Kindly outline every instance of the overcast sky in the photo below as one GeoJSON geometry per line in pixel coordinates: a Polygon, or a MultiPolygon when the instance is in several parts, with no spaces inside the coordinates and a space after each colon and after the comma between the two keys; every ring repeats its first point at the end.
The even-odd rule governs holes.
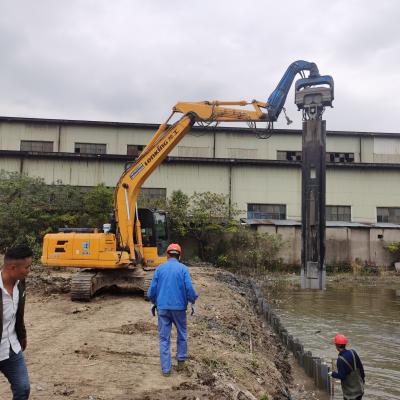
{"type": "MultiPolygon", "coordinates": [[[[315,62],[321,73],[331,75],[335,82],[334,108],[326,110],[327,129],[390,132],[400,132],[400,0],[301,0],[240,0],[22,0],[1,0],[0,5],[0,115],[27,117],[158,123],[167,118],[173,105],[178,101],[229,100],[266,100],[290,64],[299,59],[315,62]]],[[[301,116],[294,105],[293,87],[286,102],[290,117],[294,122],[291,127],[301,129],[301,116]]],[[[286,126],[281,115],[277,128],[286,126]]]]}

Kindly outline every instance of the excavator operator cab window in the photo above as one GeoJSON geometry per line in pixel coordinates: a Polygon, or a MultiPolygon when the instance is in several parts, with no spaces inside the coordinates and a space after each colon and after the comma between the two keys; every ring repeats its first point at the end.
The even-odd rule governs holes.
{"type": "Polygon", "coordinates": [[[143,227],[141,228],[142,236],[142,242],[144,247],[153,247],[155,246],[154,241],[153,229],[150,227],[143,227]]]}
{"type": "Polygon", "coordinates": [[[165,255],[169,240],[168,234],[166,214],[164,213],[159,212],[155,212],[154,214],[154,218],[156,237],[156,244],[159,256],[164,255],[165,255]]]}
{"type": "Polygon", "coordinates": [[[148,209],[139,209],[138,212],[141,225],[142,242],[144,247],[157,247],[157,252],[159,256],[165,255],[168,244],[168,238],[169,240],[167,225],[167,221],[165,212],[148,209]]]}

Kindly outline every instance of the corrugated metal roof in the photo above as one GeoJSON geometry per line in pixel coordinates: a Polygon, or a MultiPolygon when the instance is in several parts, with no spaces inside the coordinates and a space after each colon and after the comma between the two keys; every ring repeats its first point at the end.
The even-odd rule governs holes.
{"type": "MultiPolygon", "coordinates": [[[[183,157],[169,156],[162,162],[167,163],[179,163],[202,164],[245,165],[279,167],[284,167],[301,168],[301,161],[274,160],[258,159],[243,159],[221,158],[189,157],[183,157]]],[[[132,156],[120,154],[91,154],[77,153],[55,152],[38,152],[14,150],[0,150],[0,156],[8,156],[22,158],[61,159],[96,159],[105,161],[120,160],[133,161],[132,156]]],[[[390,170],[396,170],[400,169],[400,164],[373,163],[327,163],[327,168],[361,169],[390,170]]]]}
{"type": "MultiPolygon", "coordinates": [[[[78,120],[60,119],[40,118],[16,117],[0,116],[0,122],[42,123],[49,124],[72,125],[112,126],[119,127],[133,127],[140,128],[157,129],[159,125],[158,123],[140,123],[124,122],[102,121],[78,120]]],[[[360,136],[373,137],[377,136],[386,137],[393,137],[400,138],[400,133],[392,132],[340,131],[326,131],[327,135],[347,136],[360,136]]],[[[218,132],[226,131],[231,132],[236,132],[244,134],[254,134],[254,129],[243,127],[220,126],[216,127],[208,127],[210,128],[196,127],[192,128],[192,130],[218,132]]],[[[278,134],[283,134],[302,135],[302,130],[300,129],[274,129],[273,133],[278,134]]],[[[261,133],[264,129],[257,129],[261,133]]]]}
{"type": "Polygon", "coordinates": [[[264,219],[253,219],[241,218],[241,222],[245,223],[249,225],[261,225],[282,226],[301,226],[301,224],[299,221],[291,220],[284,220],[264,219]]]}
{"type": "Polygon", "coordinates": [[[400,229],[400,224],[386,223],[377,223],[373,225],[375,226],[373,227],[378,228],[382,228],[384,229],[389,228],[400,229]]]}
{"type": "MultiPolygon", "coordinates": [[[[342,221],[326,221],[326,227],[334,227],[365,228],[396,229],[400,229],[400,224],[386,223],[362,223],[342,221]]],[[[240,221],[245,224],[252,225],[260,225],[283,226],[301,226],[301,222],[294,220],[284,220],[262,219],[253,219],[241,218],[240,221]]]]}
{"type": "Polygon", "coordinates": [[[344,221],[327,221],[326,224],[327,227],[342,227],[361,228],[370,228],[372,224],[360,223],[344,221]]]}

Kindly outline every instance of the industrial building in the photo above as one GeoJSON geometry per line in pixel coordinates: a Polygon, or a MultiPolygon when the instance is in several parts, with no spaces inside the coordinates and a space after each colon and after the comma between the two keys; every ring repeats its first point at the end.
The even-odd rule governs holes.
{"type": "MultiPolygon", "coordinates": [[[[195,127],[183,139],[164,162],[145,183],[143,191],[149,196],[168,198],[174,190],[180,190],[188,194],[207,191],[225,194],[241,211],[241,217],[249,222],[257,220],[270,220],[301,221],[301,165],[302,131],[293,129],[278,129],[267,139],[261,139],[263,132],[241,127],[219,127],[209,128],[195,127]]],[[[152,124],[0,117],[0,169],[25,173],[31,176],[43,177],[46,183],[59,183],[87,187],[102,183],[110,187],[115,186],[127,162],[132,162],[152,137],[159,125],[152,124]]],[[[400,133],[327,131],[326,152],[327,161],[326,182],[327,221],[338,221],[347,226],[358,224],[398,228],[400,219],[400,133]]]]}

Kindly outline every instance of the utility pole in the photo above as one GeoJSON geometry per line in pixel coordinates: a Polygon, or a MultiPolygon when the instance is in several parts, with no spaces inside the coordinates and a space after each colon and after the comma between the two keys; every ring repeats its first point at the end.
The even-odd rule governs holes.
{"type": "Polygon", "coordinates": [[[324,290],[326,285],[325,252],[325,207],[326,177],[325,173],[326,157],[326,121],[322,120],[322,115],[326,106],[332,106],[333,96],[333,79],[329,76],[324,76],[316,79],[301,79],[296,82],[295,99],[298,109],[303,111],[302,158],[302,252],[301,287],[305,289],[317,289],[324,290]],[[325,85],[315,87],[314,84],[325,85]]]}

